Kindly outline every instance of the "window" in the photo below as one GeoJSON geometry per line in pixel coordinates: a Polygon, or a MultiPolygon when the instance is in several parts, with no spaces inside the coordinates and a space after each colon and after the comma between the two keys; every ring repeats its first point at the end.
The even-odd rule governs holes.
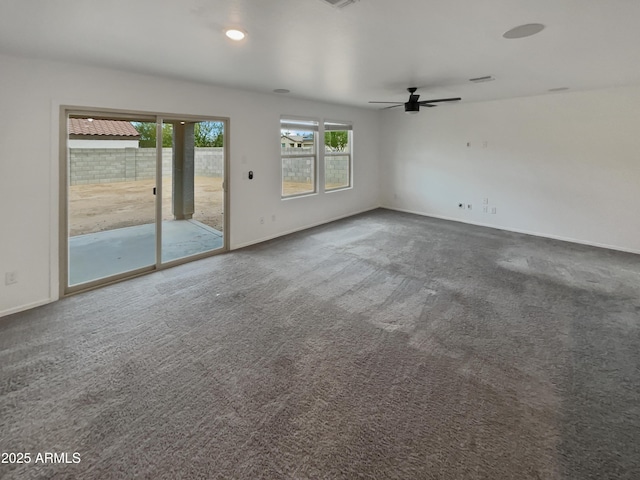
{"type": "Polygon", "coordinates": [[[281,151],[282,183],[282,198],[313,193],[317,192],[316,183],[316,139],[318,128],[318,122],[306,120],[281,119],[281,151]],[[290,147],[285,147],[282,143],[288,143],[290,147]]]}
{"type": "Polygon", "coordinates": [[[324,122],[324,158],[325,180],[325,191],[335,190],[350,187],[352,178],[351,171],[352,129],[352,124],[342,123],[324,122]]]}

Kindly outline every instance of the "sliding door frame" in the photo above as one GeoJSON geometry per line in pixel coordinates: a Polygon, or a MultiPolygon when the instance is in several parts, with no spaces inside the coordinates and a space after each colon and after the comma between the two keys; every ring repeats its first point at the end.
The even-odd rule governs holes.
{"type": "Polygon", "coordinates": [[[227,252],[230,244],[230,146],[230,121],[228,117],[154,112],[131,110],[123,110],[95,107],[61,105],[59,117],[59,264],[59,291],[60,297],[68,296],[167,268],[227,252]],[[157,133],[156,138],[156,178],[155,213],[156,261],[153,265],[73,286],[69,286],[69,223],[68,219],[69,179],[68,118],[74,115],[89,116],[93,118],[156,122],[157,133]],[[223,190],[223,246],[218,249],[192,255],[163,263],[162,256],[162,123],[166,121],[213,121],[223,123],[223,190]]]}

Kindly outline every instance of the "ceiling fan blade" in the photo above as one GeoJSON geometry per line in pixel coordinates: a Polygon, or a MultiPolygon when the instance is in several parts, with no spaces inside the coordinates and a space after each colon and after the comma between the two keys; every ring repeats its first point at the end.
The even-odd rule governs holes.
{"type": "Polygon", "coordinates": [[[427,103],[419,102],[419,105],[425,107],[437,107],[437,105],[435,105],[427,103]]]}
{"type": "Polygon", "coordinates": [[[435,99],[431,100],[427,100],[419,102],[421,105],[424,104],[431,103],[444,102],[457,101],[461,100],[460,96],[455,98],[435,99]]]}
{"type": "Polygon", "coordinates": [[[398,105],[393,105],[386,107],[382,108],[381,110],[389,109],[401,106],[404,104],[396,104],[398,105]]]}
{"type": "Polygon", "coordinates": [[[390,102],[372,101],[367,102],[370,103],[387,104],[396,104],[400,105],[404,102],[390,102]]]}

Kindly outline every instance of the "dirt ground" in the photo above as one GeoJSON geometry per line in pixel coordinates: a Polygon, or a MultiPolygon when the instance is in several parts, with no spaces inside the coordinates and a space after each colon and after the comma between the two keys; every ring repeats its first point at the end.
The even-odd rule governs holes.
{"type": "Polygon", "coordinates": [[[313,190],[313,186],[310,182],[308,183],[284,182],[282,187],[283,191],[283,195],[292,195],[309,192],[313,190]]]}
{"type": "MultiPolygon", "coordinates": [[[[147,180],[71,186],[69,190],[69,220],[70,236],[85,234],[136,225],[155,223],[155,197],[152,192],[156,182],[152,179],[147,180]]],[[[223,232],[223,202],[222,179],[210,177],[196,177],[194,182],[195,190],[195,210],[193,218],[223,232]]],[[[171,178],[163,178],[163,220],[169,220],[173,218],[171,207],[171,178]]]]}
{"type": "MultiPolygon", "coordinates": [[[[156,182],[152,179],[146,180],[70,186],[69,191],[69,222],[70,236],[74,236],[125,227],[153,223],[155,218],[155,198],[152,192],[156,182]]],[[[195,211],[193,218],[220,231],[224,229],[222,179],[211,177],[195,177],[195,211]]],[[[169,220],[173,218],[171,206],[171,177],[163,178],[163,220],[169,220]]],[[[306,192],[312,188],[310,183],[284,182],[283,189],[287,195],[306,192]]],[[[326,188],[332,188],[331,184],[326,188]]]]}

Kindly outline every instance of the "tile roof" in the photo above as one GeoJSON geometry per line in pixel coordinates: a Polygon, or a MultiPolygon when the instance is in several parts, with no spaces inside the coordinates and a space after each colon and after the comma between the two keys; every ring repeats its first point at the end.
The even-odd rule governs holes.
{"type": "Polygon", "coordinates": [[[138,138],[140,134],[130,122],[117,120],[105,120],[78,118],[69,118],[69,135],[76,135],[105,136],[134,137],[138,138]]]}

